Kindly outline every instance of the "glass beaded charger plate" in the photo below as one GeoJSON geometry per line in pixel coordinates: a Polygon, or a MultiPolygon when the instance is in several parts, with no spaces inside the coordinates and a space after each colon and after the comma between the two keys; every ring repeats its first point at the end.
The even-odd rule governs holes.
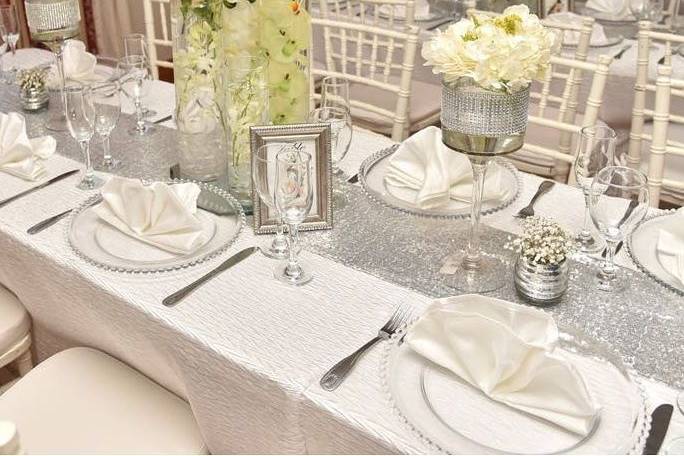
{"type": "Polygon", "coordinates": [[[681,223],[679,217],[675,217],[674,211],[669,213],[656,215],[643,220],[636,226],[627,239],[627,247],[629,255],[637,266],[641,270],[657,282],[672,291],[676,293],[684,296],[684,285],[674,276],[665,269],[661,264],[657,256],[656,249],[660,229],[665,228],[670,225],[676,225],[681,223]]]}
{"type": "MultiPolygon", "coordinates": [[[[470,216],[471,203],[452,199],[447,204],[438,208],[424,209],[412,203],[396,196],[396,191],[388,188],[384,182],[384,178],[392,155],[397,149],[399,145],[395,145],[389,148],[384,149],[370,156],[362,163],[359,173],[359,181],[366,194],[378,202],[394,209],[417,215],[439,218],[466,218],[470,216]]],[[[482,215],[490,214],[504,209],[517,199],[522,186],[520,174],[515,167],[507,159],[495,158],[490,165],[499,167],[501,172],[501,186],[503,190],[503,198],[489,201],[482,201],[482,215]]]]}
{"type": "MultiPolygon", "coordinates": [[[[177,254],[166,251],[127,235],[99,218],[92,209],[100,195],[92,196],[73,211],[67,230],[67,237],[72,248],[79,257],[92,264],[108,270],[133,273],[148,273],[170,271],[193,266],[209,260],[222,253],[236,240],[245,224],[245,215],[238,201],[225,191],[213,185],[192,181],[201,187],[198,203],[197,216],[202,223],[205,241],[199,248],[189,254],[177,254]]],[[[188,182],[187,180],[177,179],[165,181],[170,184],[188,182]]]]}
{"type": "Polygon", "coordinates": [[[403,340],[405,329],[393,335],[385,350],[381,370],[384,391],[394,413],[433,453],[474,454],[496,453],[537,454],[571,453],[616,454],[640,454],[651,426],[643,389],[636,379],[634,372],[623,364],[621,359],[606,346],[583,335],[561,331],[558,350],[577,367],[594,399],[600,408],[592,430],[584,437],[567,431],[556,425],[493,400],[455,375],[417,354],[403,340]]]}

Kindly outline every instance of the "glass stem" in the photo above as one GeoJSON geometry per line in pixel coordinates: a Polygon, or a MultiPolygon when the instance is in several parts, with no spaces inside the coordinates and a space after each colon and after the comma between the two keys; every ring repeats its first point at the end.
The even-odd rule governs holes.
{"type": "Polygon", "coordinates": [[[5,81],[5,77],[3,69],[3,58],[4,54],[0,53],[0,82],[5,81]]]}
{"type": "MultiPolygon", "coordinates": [[[[135,101],[134,101],[136,112],[136,130],[140,133],[144,132],[144,117],[141,98],[138,92],[135,97],[135,101]]],[[[140,81],[138,91],[142,90],[142,82],[140,81]]]]}
{"type": "Polygon", "coordinates": [[[614,279],[616,274],[616,267],[614,263],[614,259],[617,242],[612,240],[606,240],[607,247],[606,248],[607,252],[605,260],[602,265],[600,275],[602,279],[610,281],[614,279]]]}
{"type": "Polygon", "coordinates": [[[65,89],[66,81],[64,67],[63,54],[65,46],[65,42],[63,42],[55,48],[56,65],[58,73],[60,89],[60,98],[62,105],[60,112],[62,116],[66,117],[66,98],[65,89]]]}
{"type": "Polygon", "coordinates": [[[289,230],[289,258],[288,263],[286,269],[286,274],[291,277],[297,277],[299,274],[299,266],[297,260],[298,234],[298,224],[288,224],[289,230]]]}
{"type": "Polygon", "coordinates": [[[103,164],[106,166],[110,166],[114,163],[113,162],[110,149],[110,135],[108,134],[103,137],[103,152],[104,150],[103,164]]]}
{"type": "Polygon", "coordinates": [[[586,191],[584,195],[585,199],[585,209],[583,227],[580,233],[580,239],[584,239],[583,240],[591,238],[591,232],[589,228],[591,222],[591,218],[589,206],[589,197],[586,191]]]}
{"type": "Polygon", "coordinates": [[[285,237],[284,236],[284,225],[283,221],[281,217],[277,217],[276,232],[276,237],[277,239],[285,237]]]}
{"type": "Polygon", "coordinates": [[[480,227],[481,207],[484,189],[484,181],[487,163],[476,157],[469,156],[473,172],[472,197],[470,223],[467,248],[463,264],[463,268],[467,271],[478,270],[480,265],[480,227]]]}
{"type": "Polygon", "coordinates": [[[89,182],[93,181],[94,175],[90,154],[90,141],[80,141],[79,143],[82,152],[85,158],[85,181],[89,182]]]}

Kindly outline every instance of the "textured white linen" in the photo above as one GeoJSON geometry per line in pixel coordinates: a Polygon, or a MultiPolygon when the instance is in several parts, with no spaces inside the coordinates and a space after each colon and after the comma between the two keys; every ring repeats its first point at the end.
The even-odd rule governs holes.
{"type": "Polygon", "coordinates": [[[609,15],[615,19],[624,19],[630,16],[629,4],[627,0],[587,0],[586,7],[595,11],[611,14],[609,15]]]}
{"type": "Polygon", "coordinates": [[[149,244],[173,253],[184,254],[190,253],[200,247],[205,241],[201,222],[196,215],[197,211],[197,199],[200,193],[200,187],[193,183],[187,183],[170,185],[160,182],[145,186],[140,180],[118,177],[112,177],[102,188],[103,201],[92,209],[103,220],[128,235],[149,244]]]}
{"type": "Polygon", "coordinates": [[[583,437],[592,429],[598,410],[578,370],[560,353],[555,350],[558,342],[558,330],[552,318],[542,311],[525,306],[479,295],[465,295],[435,300],[405,336],[405,342],[420,355],[452,372],[493,399],[556,424],[583,437]]]}
{"type": "Polygon", "coordinates": [[[25,180],[35,181],[46,175],[46,170],[42,162],[53,154],[56,148],[56,142],[53,137],[47,136],[31,139],[27,137],[25,118],[21,114],[13,112],[8,114],[0,112],[0,170],[25,180]]]}
{"type": "MultiPolygon", "coordinates": [[[[545,22],[553,24],[582,26],[583,16],[570,12],[562,12],[549,15],[545,20],[545,22]]],[[[607,38],[603,26],[596,22],[593,27],[592,34],[590,40],[590,44],[594,46],[599,46],[607,43],[607,38]]],[[[563,30],[564,35],[563,44],[568,45],[578,45],[579,43],[580,32],[572,30],[563,30]]]]}
{"type": "MultiPolygon", "coordinates": [[[[384,182],[391,194],[424,209],[435,208],[447,204],[452,199],[464,202],[470,202],[472,190],[472,170],[469,160],[465,155],[450,150],[441,142],[441,130],[433,125],[416,133],[402,143],[390,159],[384,182]]],[[[486,170],[484,200],[498,200],[506,197],[506,192],[501,185],[501,169],[495,165],[486,170]]]]}
{"type": "Polygon", "coordinates": [[[656,247],[657,258],[662,267],[676,278],[684,285],[684,209],[680,208],[675,214],[676,222],[670,223],[665,227],[659,230],[658,239],[656,247]]]}

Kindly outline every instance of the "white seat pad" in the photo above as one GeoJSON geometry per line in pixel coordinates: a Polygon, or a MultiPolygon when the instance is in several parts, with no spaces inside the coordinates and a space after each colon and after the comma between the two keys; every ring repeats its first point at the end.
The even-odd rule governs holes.
{"type": "Polygon", "coordinates": [[[46,453],[108,453],[112,454],[131,453],[162,453],[203,454],[207,451],[189,405],[181,399],[141,374],[108,355],[90,348],[74,348],[56,354],[36,367],[0,397],[0,419],[14,422],[17,427],[22,448],[27,454],[46,453]]]}
{"type": "Polygon", "coordinates": [[[0,357],[14,346],[29,333],[30,327],[30,319],[26,310],[16,296],[8,290],[0,285],[0,357]]]}

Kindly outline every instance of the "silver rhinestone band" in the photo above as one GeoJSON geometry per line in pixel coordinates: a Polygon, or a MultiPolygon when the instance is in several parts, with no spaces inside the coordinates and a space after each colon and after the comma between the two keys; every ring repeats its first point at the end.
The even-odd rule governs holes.
{"type": "Polygon", "coordinates": [[[51,31],[75,26],[81,19],[80,10],[78,0],[68,0],[54,3],[43,3],[25,2],[26,17],[30,29],[37,31],[51,31]]]}

